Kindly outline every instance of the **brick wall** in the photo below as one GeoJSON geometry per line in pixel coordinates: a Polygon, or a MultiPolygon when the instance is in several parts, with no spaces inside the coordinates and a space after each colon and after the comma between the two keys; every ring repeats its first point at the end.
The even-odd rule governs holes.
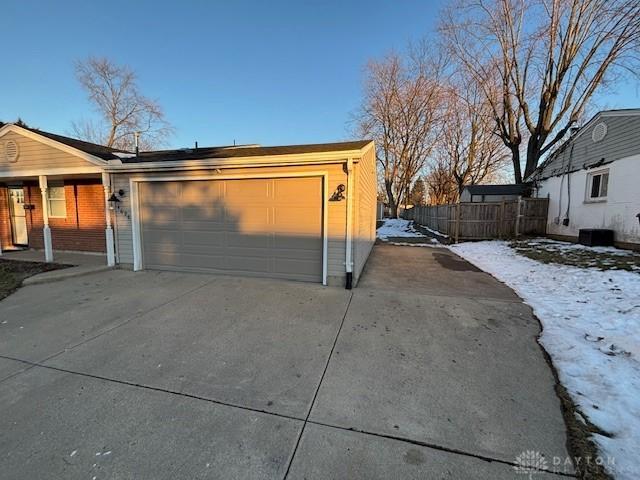
{"type": "MultiPolygon", "coordinates": [[[[105,252],[105,216],[104,193],[102,184],[91,181],[75,180],[65,182],[66,218],[49,218],[49,225],[51,229],[53,250],[65,250],[99,252],[105,252]]],[[[25,193],[25,202],[34,205],[34,209],[27,212],[27,224],[30,248],[44,249],[43,238],[42,195],[37,184],[24,185],[25,193]]]]}
{"type": "Polygon", "coordinates": [[[0,246],[3,250],[9,248],[12,244],[9,210],[8,188],[0,186],[0,246]]]}

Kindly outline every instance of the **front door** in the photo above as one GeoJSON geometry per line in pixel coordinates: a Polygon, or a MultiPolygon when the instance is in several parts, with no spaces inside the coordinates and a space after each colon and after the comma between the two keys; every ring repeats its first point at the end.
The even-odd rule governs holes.
{"type": "Polygon", "coordinates": [[[28,246],[28,240],[26,218],[26,212],[24,208],[24,191],[22,187],[17,188],[9,188],[9,203],[13,245],[28,246]]]}

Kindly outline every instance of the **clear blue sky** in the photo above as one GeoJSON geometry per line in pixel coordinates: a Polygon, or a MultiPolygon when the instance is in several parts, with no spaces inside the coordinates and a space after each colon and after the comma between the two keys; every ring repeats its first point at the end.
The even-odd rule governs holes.
{"type": "MultiPolygon", "coordinates": [[[[170,142],[172,147],[191,146],[196,139],[201,146],[240,143],[282,144],[334,141],[350,138],[349,117],[359,104],[364,66],[369,58],[382,56],[391,49],[402,50],[410,39],[416,40],[433,32],[440,6],[439,2],[422,0],[314,1],[242,1],[222,0],[173,2],[157,1],[56,1],[2,0],[3,56],[0,79],[0,119],[11,122],[19,116],[32,126],[57,133],[69,133],[71,121],[94,115],[74,76],[73,62],[89,55],[106,56],[136,70],[143,93],[160,101],[177,132],[170,142]]],[[[600,101],[603,106],[615,108],[640,106],[638,86],[626,83],[600,101]]]]}

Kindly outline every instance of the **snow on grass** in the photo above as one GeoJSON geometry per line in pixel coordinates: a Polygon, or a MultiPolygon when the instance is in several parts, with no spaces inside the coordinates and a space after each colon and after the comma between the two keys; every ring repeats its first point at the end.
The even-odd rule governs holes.
{"type": "Polygon", "coordinates": [[[424,235],[413,228],[412,221],[401,219],[385,219],[384,224],[377,229],[377,236],[379,239],[386,240],[390,237],[424,237],[424,235]]]}
{"type": "Polygon", "coordinates": [[[617,479],[632,480],[640,479],[640,463],[638,455],[640,451],[640,273],[619,270],[602,270],[557,264],[542,263],[519,255],[505,242],[495,241],[451,245],[451,250],[510,286],[532,307],[543,325],[540,341],[551,357],[561,380],[582,412],[594,424],[614,437],[593,434],[603,457],[613,458],[614,464],[604,463],[617,479]]]}

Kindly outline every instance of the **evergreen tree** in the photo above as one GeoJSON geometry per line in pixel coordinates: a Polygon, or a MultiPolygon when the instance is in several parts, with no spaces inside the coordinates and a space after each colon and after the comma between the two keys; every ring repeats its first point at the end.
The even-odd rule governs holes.
{"type": "Polygon", "coordinates": [[[425,193],[426,193],[424,181],[420,176],[414,183],[409,196],[409,202],[407,203],[414,205],[414,206],[425,205],[425,193]]]}

